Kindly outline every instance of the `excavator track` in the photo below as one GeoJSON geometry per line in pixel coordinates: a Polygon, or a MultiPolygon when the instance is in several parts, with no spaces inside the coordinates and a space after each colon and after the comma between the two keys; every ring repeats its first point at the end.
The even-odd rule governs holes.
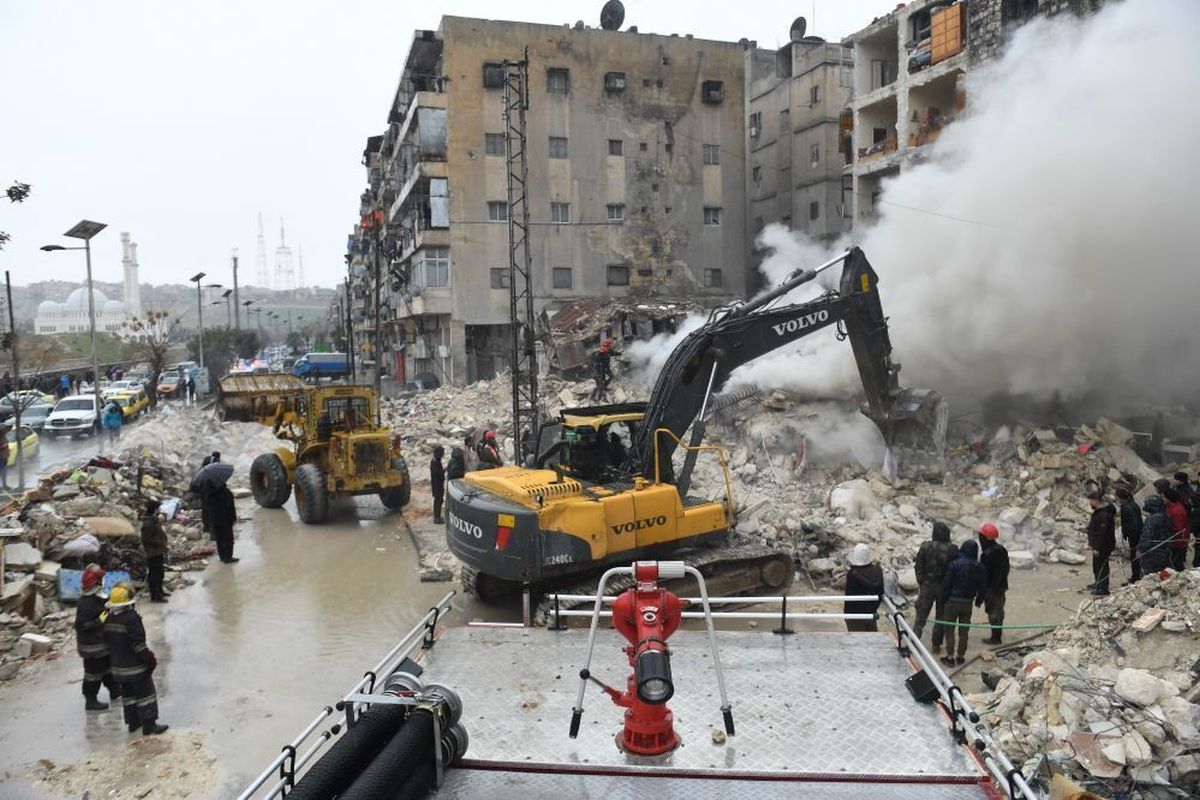
{"type": "MultiPolygon", "coordinates": [[[[725,596],[754,593],[770,593],[784,590],[792,582],[795,566],[791,548],[758,544],[735,544],[690,549],[673,556],[698,569],[705,577],[709,594],[725,596]]],[[[595,595],[598,585],[598,577],[594,575],[568,587],[556,587],[545,594],[532,613],[532,622],[537,625],[553,625],[556,595],[595,595]]],[[[634,586],[635,581],[631,575],[619,575],[610,580],[606,588],[606,595],[616,595],[634,586]]],[[[677,593],[698,594],[694,579],[686,578],[666,584],[668,588],[677,593]]],[[[566,601],[559,599],[558,608],[564,610],[590,606],[586,601],[566,601]]]]}

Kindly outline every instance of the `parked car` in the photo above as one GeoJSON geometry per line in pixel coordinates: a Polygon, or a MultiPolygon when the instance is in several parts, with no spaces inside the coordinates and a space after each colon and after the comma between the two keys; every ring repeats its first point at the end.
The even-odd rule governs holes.
{"type": "Polygon", "coordinates": [[[6,419],[14,414],[18,402],[23,410],[35,404],[54,403],[55,399],[36,390],[21,390],[9,393],[0,399],[0,419],[6,419]]]}
{"type": "Polygon", "coordinates": [[[19,429],[10,428],[4,433],[9,443],[9,449],[7,464],[10,468],[16,464],[18,448],[16,443],[20,442],[20,450],[26,462],[37,454],[39,446],[39,434],[30,426],[22,424],[19,429]]]}
{"type": "Polygon", "coordinates": [[[149,401],[144,391],[140,389],[135,389],[115,393],[106,399],[119,403],[125,420],[131,420],[144,413],[148,409],[149,401]]]}
{"type": "Polygon", "coordinates": [[[157,388],[157,392],[159,396],[166,398],[173,398],[178,394],[180,378],[181,373],[175,370],[167,370],[158,375],[157,388]]]}
{"type": "Polygon", "coordinates": [[[103,389],[101,393],[102,399],[106,400],[112,395],[134,389],[142,388],[139,381],[127,379],[118,380],[110,382],[107,387],[103,389]]]}
{"type": "Polygon", "coordinates": [[[41,403],[37,403],[21,410],[21,421],[22,425],[27,425],[38,431],[42,430],[49,415],[54,409],[53,404],[41,403]]]}
{"type": "Polygon", "coordinates": [[[95,395],[80,394],[66,397],[59,401],[47,419],[43,431],[52,436],[96,435],[98,412],[95,395]]]}

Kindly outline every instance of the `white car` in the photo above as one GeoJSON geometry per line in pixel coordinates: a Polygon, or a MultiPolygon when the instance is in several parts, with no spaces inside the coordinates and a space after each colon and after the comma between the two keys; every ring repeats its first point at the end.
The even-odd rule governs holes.
{"type": "Polygon", "coordinates": [[[42,431],[52,437],[81,435],[95,435],[98,416],[95,394],[81,394],[66,397],[59,401],[47,418],[42,431]]]}

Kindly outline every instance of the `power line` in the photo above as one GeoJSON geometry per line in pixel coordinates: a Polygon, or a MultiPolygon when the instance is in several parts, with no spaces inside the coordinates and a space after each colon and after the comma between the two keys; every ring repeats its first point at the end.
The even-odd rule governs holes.
{"type": "Polygon", "coordinates": [[[990,223],[941,213],[905,205],[880,198],[875,200],[875,202],[900,208],[914,212],[947,219],[968,224],[1000,230],[1006,229],[1002,226],[990,223]]]}

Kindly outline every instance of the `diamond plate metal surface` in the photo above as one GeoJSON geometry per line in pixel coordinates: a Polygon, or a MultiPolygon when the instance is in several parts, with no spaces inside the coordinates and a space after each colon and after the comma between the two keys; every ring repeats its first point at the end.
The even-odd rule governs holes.
{"type": "Polygon", "coordinates": [[[488,771],[468,769],[452,769],[436,795],[437,800],[563,800],[643,800],[650,797],[660,800],[794,800],[863,800],[986,800],[988,796],[982,788],[972,785],[906,784],[880,783],[865,786],[861,783],[797,782],[761,781],[720,777],[711,779],[693,778],[667,778],[644,775],[573,775],[488,771]]]}
{"type": "MultiPolygon", "coordinates": [[[[755,632],[718,632],[718,641],[737,732],[721,744],[713,744],[712,733],[722,729],[719,697],[707,639],[702,632],[678,631],[671,639],[676,694],[669,704],[682,745],[670,754],[652,759],[626,755],[614,744],[624,713],[593,685],[588,688],[579,738],[568,739],[568,726],[586,650],[586,632],[537,629],[470,627],[448,629],[426,657],[426,680],[451,686],[463,698],[463,722],[470,735],[469,762],[562,765],[682,774],[851,776],[977,778],[980,774],[933,707],[914,702],[903,684],[910,671],[886,634],[801,633],[784,637],[755,632]]],[[[610,629],[599,631],[592,673],[607,684],[622,687],[629,669],[618,633],[610,629]]]]}

